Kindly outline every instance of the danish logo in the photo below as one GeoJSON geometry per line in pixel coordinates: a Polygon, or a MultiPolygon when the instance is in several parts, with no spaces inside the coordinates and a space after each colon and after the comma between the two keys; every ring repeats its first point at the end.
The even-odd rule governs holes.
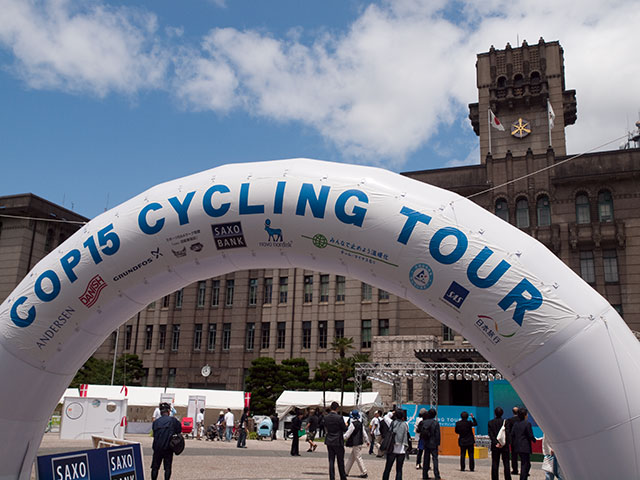
{"type": "Polygon", "coordinates": [[[466,288],[455,282],[452,282],[447,291],[443,297],[444,300],[455,307],[459,309],[465,300],[469,292],[466,288]]]}
{"type": "Polygon", "coordinates": [[[431,285],[433,281],[433,272],[429,265],[422,263],[418,263],[411,268],[409,275],[410,281],[413,286],[419,290],[424,290],[428,289],[431,285]]]}
{"type": "Polygon", "coordinates": [[[98,274],[91,279],[88,284],[85,291],[78,299],[88,308],[92,307],[98,300],[99,296],[101,292],[107,285],[100,275],[98,274]]]}

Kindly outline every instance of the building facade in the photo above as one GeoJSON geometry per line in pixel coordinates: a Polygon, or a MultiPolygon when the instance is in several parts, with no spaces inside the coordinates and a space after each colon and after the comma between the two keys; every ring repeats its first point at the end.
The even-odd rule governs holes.
{"type": "MultiPolygon", "coordinates": [[[[610,302],[619,311],[632,330],[640,330],[640,149],[632,148],[573,156],[566,154],[565,128],[577,122],[576,92],[565,88],[563,49],[558,42],[537,42],[478,54],[477,65],[478,102],[469,105],[471,125],[479,138],[482,159],[478,165],[404,173],[407,177],[456,191],[539,240],[610,302]]],[[[100,358],[111,359],[115,353],[135,353],[143,360],[146,385],[240,390],[252,360],[263,355],[280,360],[296,357],[306,357],[312,370],[320,362],[331,361],[336,355],[330,348],[334,337],[353,337],[355,353],[369,353],[374,361],[416,361],[416,350],[422,360],[468,356],[469,344],[457,334],[405,300],[354,279],[300,268],[241,271],[196,282],[153,303],[127,321],[95,353],[100,358]],[[209,364],[212,374],[203,378],[201,368],[209,364]]],[[[4,218],[0,232],[2,299],[46,251],[76,227],[56,227],[4,218]],[[52,227],[54,242],[46,242],[52,227]]],[[[450,383],[448,379],[439,385],[440,404],[484,404],[487,400],[487,382],[450,383]]],[[[406,378],[402,387],[405,401],[429,402],[425,381],[406,378]]],[[[373,386],[387,393],[389,402],[394,394],[383,384],[373,386]]],[[[62,209],[53,214],[70,219],[72,213],[62,209]]],[[[0,197],[0,205],[9,205],[11,197],[0,197]]],[[[47,204],[47,209],[61,208],[31,196],[47,204]]],[[[4,213],[23,211],[3,208],[4,213]]]]}

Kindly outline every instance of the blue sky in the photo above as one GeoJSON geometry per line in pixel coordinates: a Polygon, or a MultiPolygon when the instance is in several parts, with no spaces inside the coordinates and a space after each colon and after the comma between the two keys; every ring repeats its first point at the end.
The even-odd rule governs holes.
{"type": "Polygon", "coordinates": [[[568,151],[575,154],[625,134],[637,119],[640,106],[640,69],[634,40],[640,13],[634,0],[565,2],[539,0],[534,10],[529,2],[406,0],[367,2],[352,0],[299,1],[287,0],[148,0],[144,1],[68,0],[0,0],[0,157],[2,165],[0,195],[32,192],[90,218],[158,183],[228,163],[300,157],[381,166],[397,172],[479,163],[478,142],[468,120],[468,103],[476,102],[475,54],[521,41],[559,40],[565,49],[566,88],[577,90],[578,122],[567,130],[568,151]]]}

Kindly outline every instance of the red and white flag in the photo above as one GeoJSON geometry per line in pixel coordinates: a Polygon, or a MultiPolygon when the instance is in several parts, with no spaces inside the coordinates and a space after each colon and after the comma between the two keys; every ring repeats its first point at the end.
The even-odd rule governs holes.
{"type": "Polygon", "coordinates": [[[505,131],[504,127],[498,118],[492,111],[493,110],[489,109],[490,122],[492,127],[496,129],[501,131],[505,131]]]}
{"type": "Polygon", "coordinates": [[[120,425],[122,427],[126,427],[128,423],[127,421],[127,417],[125,416],[123,416],[121,420],[120,425]]]}
{"type": "Polygon", "coordinates": [[[553,129],[554,126],[555,114],[550,102],[547,98],[548,121],[549,125],[549,129],[553,129]]]}
{"type": "Polygon", "coordinates": [[[245,392],[244,399],[244,406],[246,407],[250,407],[250,403],[251,393],[249,392],[245,392]]]}
{"type": "Polygon", "coordinates": [[[83,384],[79,386],[80,397],[87,397],[88,389],[88,384],[83,384]]]}
{"type": "Polygon", "coordinates": [[[123,385],[120,392],[121,393],[125,392],[124,393],[125,398],[128,394],[128,389],[127,387],[123,385]]]}

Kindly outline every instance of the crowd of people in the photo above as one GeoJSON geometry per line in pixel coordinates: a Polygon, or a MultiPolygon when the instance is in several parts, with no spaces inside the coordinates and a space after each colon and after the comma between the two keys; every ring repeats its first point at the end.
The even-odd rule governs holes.
{"type": "MultiPolygon", "coordinates": [[[[368,454],[386,458],[382,480],[388,480],[395,465],[395,480],[402,480],[405,461],[413,449],[413,439],[417,440],[416,451],[416,469],[422,469],[422,480],[430,479],[430,471],[435,479],[440,479],[438,453],[441,442],[441,433],[436,409],[421,409],[415,423],[414,436],[410,434],[405,410],[394,407],[386,413],[380,410],[374,411],[371,419],[357,409],[350,411],[346,421],[337,402],[332,402],[331,406],[325,410],[319,408],[295,409],[290,424],[284,433],[291,441],[290,456],[300,456],[300,437],[306,436],[307,452],[314,453],[318,447],[317,438],[323,437],[328,456],[330,480],[336,480],[336,469],[340,480],[347,480],[355,464],[359,471],[358,478],[369,478],[362,450],[368,446],[368,454]],[[351,448],[345,463],[345,447],[351,448]]],[[[513,407],[513,417],[503,419],[504,410],[498,406],[494,411],[496,417],[488,422],[491,457],[491,480],[498,480],[501,463],[505,480],[510,480],[519,474],[519,480],[527,480],[531,467],[532,443],[536,442],[526,407],[513,407]]],[[[170,436],[182,433],[182,425],[174,417],[175,411],[169,403],[163,403],[155,410],[152,428],[154,438],[151,471],[152,480],[157,478],[160,466],[164,462],[165,480],[170,479],[173,453],[169,447],[170,436]]],[[[204,429],[204,409],[199,409],[192,435],[198,439],[217,440],[229,442],[235,440],[237,448],[246,448],[246,441],[249,430],[249,408],[245,407],[238,422],[230,408],[220,412],[216,423],[204,429]]],[[[460,470],[465,472],[467,459],[470,472],[475,470],[475,436],[473,428],[479,425],[473,414],[463,411],[455,425],[460,453],[460,470]]],[[[553,448],[547,440],[543,438],[545,480],[563,479],[553,448]]],[[[277,437],[279,418],[273,414],[266,422],[272,427],[268,433],[274,441],[277,437]]]]}

